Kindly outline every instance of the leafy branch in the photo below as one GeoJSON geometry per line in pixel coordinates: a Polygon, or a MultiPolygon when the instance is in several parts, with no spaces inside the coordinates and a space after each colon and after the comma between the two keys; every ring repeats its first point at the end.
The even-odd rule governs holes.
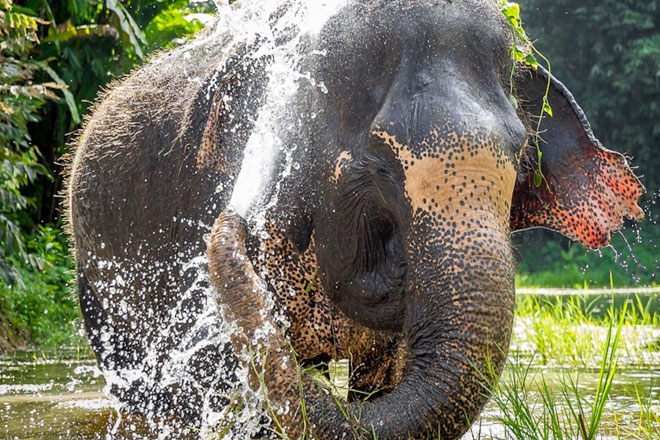
{"type": "Polygon", "coordinates": [[[8,283],[14,280],[15,269],[10,257],[17,256],[39,270],[44,268],[44,261],[27,251],[23,227],[25,210],[36,207],[36,198],[24,194],[24,189],[35,182],[39,176],[49,176],[49,172],[40,162],[40,151],[33,145],[27,126],[39,120],[38,112],[47,100],[60,101],[57,92],[63,93],[74,118],[79,118],[73,97],[62,80],[48,65],[48,61],[38,61],[32,58],[32,49],[40,43],[37,33],[40,25],[49,24],[46,20],[33,15],[31,10],[13,4],[12,0],[0,0],[0,36],[4,38],[0,43],[0,146],[0,242],[0,279],[8,283]],[[34,82],[33,77],[42,71],[53,81],[34,82]]]}

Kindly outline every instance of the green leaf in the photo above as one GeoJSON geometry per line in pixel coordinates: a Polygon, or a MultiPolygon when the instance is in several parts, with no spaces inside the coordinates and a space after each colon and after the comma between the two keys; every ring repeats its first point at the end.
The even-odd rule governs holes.
{"type": "Polygon", "coordinates": [[[535,56],[531,53],[527,55],[527,56],[525,59],[525,64],[532,67],[535,70],[539,69],[538,68],[538,62],[535,56]]]}
{"type": "Polygon", "coordinates": [[[133,18],[124,6],[124,5],[117,0],[105,0],[106,7],[116,15],[119,20],[120,26],[123,32],[127,34],[131,43],[135,50],[135,52],[140,59],[144,59],[144,54],[141,47],[141,43],[146,45],[147,43],[139,27],[135,22],[133,18]]]}
{"type": "Polygon", "coordinates": [[[119,38],[119,34],[116,29],[109,25],[86,25],[74,26],[69,23],[65,28],[61,29],[51,28],[47,36],[41,40],[45,43],[52,42],[68,42],[75,39],[82,39],[94,37],[109,37],[115,39],[115,40],[119,38]]]}
{"type": "Polygon", "coordinates": [[[516,46],[513,46],[513,55],[515,60],[519,62],[522,62],[525,58],[525,53],[520,49],[516,46]]]}
{"type": "Polygon", "coordinates": [[[515,110],[518,110],[518,102],[515,96],[511,94],[508,97],[509,101],[515,110]]]}
{"type": "Polygon", "coordinates": [[[541,184],[543,180],[543,176],[541,172],[537,169],[538,170],[535,170],[533,177],[533,183],[537,188],[540,187],[541,184]]]}
{"type": "Polygon", "coordinates": [[[505,15],[510,18],[518,20],[520,16],[520,8],[519,4],[511,2],[506,4],[504,11],[505,15]]]}
{"type": "MultiPolygon", "coordinates": [[[[75,124],[79,124],[81,121],[73,94],[69,90],[67,86],[61,90],[64,95],[66,103],[69,109],[72,119],[75,124]]],[[[53,80],[59,84],[66,86],[66,84],[52,68],[46,66],[44,70],[46,71],[53,80]]]]}
{"type": "Polygon", "coordinates": [[[550,117],[553,117],[553,112],[552,108],[549,103],[546,96],[545,98],[544,96],[543,105],[543,112],[547,113],[550,117]]]}
{"type": "Polygon", "coordinates": [[[47,16],[50,22],[50,26],[49,33],[54,30],[55,38],[55,44],[59,54],[60,48],[60,42],[57,38],[57,23],[51,8],[47,0],[42,0],[42,4],[44,7],[47,16]]]}

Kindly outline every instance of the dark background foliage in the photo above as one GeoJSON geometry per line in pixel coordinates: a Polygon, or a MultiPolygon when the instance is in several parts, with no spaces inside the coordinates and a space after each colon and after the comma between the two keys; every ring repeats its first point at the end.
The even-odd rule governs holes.
{"type": "MultiPolygon", "coordinates": [[[[106,85],[146,61],[152,52],[179,44],[203,26],[189,14],[214,12],[212,2],[181,0],[0,0],[0,345],[20,346],[31,341],[44,347],[75,343],[77,307],[71,284],[73,265],[62,230],[61,210],[62,162],[89,107],[106,85]]],[[[660,159],[656,144],[660,130],[660,5],[658,0],[554,0],[520,0],[524,25],[539,49],[551,60],[553,72],[572,90],[605,146],[630,154],[649,191],[643,205],[650,219],[637,229],[630,227],[614,238],[614,248],[595,254],[550,232],[523,232],[516,239],[520,261],[520,283],[549,286],[608,285],[611,270],[617,285],[657,283],[659,230],[654,196],[660,188],[660,159]]]]}
{"type": "Polygon", "coordinates": [[[660,136],[660,1],[580,0],[555,0],[551,2],[538,0],[520,0],[526,31],[537,41],[536,46],[551,60],[554,73],[568,86],[586,112],[595,131],[603,143],[611,148],[628,152],[637,166],[650,194],[656,193],[660,187],[660,155],[657,147],[660,136]]]}
{"type": "Polygon", "coordinates": [[[523,282],[540,285],[591,285],[608,286],[610,270],[617,285],[653,284],[659,282],[660,231],[656,204],[660,187],[660,149],[658,145],[660,138],[660,1],[618,0],[519,0],[525,28],[537,47],[552,62],[552,71],[572,92],[585,111],[597,136],[607,148],[627,153],[648,190],[642,204],[648,219],[641,225],[629,225],[623,232],[613,237],[613,247],[599,252],[590,252],[556,234],[545,232],[521,233],[516,237],[521,255],[520,271],[523,282]]]}

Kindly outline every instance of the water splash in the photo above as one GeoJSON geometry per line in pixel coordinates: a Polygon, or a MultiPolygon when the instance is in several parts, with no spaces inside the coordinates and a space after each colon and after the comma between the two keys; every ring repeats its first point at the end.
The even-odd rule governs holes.
{"type": "MultiPolygon", "coordinates": [[[[299,164],[295,162],[296,151],[300,146],[287,144],[285,134],[296,127],[296,120],[301,115],[291,115],[289,109],[302,80],[326,94],[328,90],[323,83],[315,80],[308,71],[300,71],[301,59],[304,55],[300,51],[302,39],[318,33],[329,18],[342,8],[346,1],[322,1],[313,3],[300,1],[281,1],[269,3],[265,10],[259,9],[262,14],[253,24],[257,24],[258,35],[265,40],[260,49],[268,54],[271,61],[268,67],[268,92],[244,152],[244,159],[231,198],[230,205],[242,216],[250,220],[258,228],[263,225],[264,220],[263,215],[268,208],[276,204],[281,184],[299,164]],[[277,11],[280,17],[274,25],[262,22],[277,11]],[[274,168],[275,164],[280,164],[279,170],[274,168]]],[[[313,55],[324,56],[323,52],[315,51],[313,55]]],[[[256,3],[247,3],[248,9],[256,3]]],[[[263,8],[265,3],[259,3],[258,7],[263,8]]]]}
{"type": "MultiPolygon", "coordinates": [[[[150,437],[164,439],[197,432],[201,438],[210,438],[219,427],[228,427],[222,439],[244,439],[256,436],[270,420],[263,410],[263,393],[248,386],[248,372],[237,360],[249,360],[250,352],[234,353],[230,342],[237,329],[226,317],[222,304],[218,310],[209,280],[204,246],[195,243],[179,252],[175,261],[152,261],[147,249],[138,249],[136,255],[101,259],[88,254],[88,269],[96,272],[94,291],[107,292],[101,308],[110,316],[122,318],[109,321],[91,334],[105,347],[100,357],[106,382],[105,393],[111,397],[112,405],[116,410],[106,439],[126,438],[125,424],[132,424],[124,415],[127,400],[136,399],[131,405],[140,407],[150,437]],[[200,418],[193,426],[174,426],[156,405],[160,403],[168,409],[175,409],[188,396],[194,396],[200,418]],[[176,279],[189,279],[188,288],[182,292],[175,291],[176,279]],[[125,353],[117,353],[123,344],[132,347],[125,353]],[[205,372],[198,371],[200,362],[207,364],[205,372]]],[[[252,116],[254,125],[244,152],[244,158],[231,195],[231,206],[249,221],[253,234],[264,233],[265,211],[277,203],[282,182],[300,165],[296,159],[300,146],[286,142],[301,116],[294,111],[292,104],[301,85],[316,87],[322,93],[327,93],[327,87],[302,68],[303,41],[317,34],[329,18],[342,8],[346,1],[277,0],[270,2],[244,0],[235,4],[217,0],[218,20],[202,35],[183,48],[183,69],[190,84],[200,86],[206,82],[196,75],[194,49],[222,44],[222,59],[215,71],[222,72],[231,56],[241,47],[258,47],[244,62],[256,59],[265,60],[267,91],[258,113],[252,116]]],[[[173,218],[176,222],[189,229],[208,232],[211,227],[195,219],[173,218]]],[[[274,298],[265,298],[269,313],[274,313],[274,298]]],[[[207,103],[212,100],[213,87],[208,85],[206,92],[207,103]]],[[[157,232],[153,234],[165,246],[168,239],[157,232]]],[[[286,328],[286,319],[281,314],[275,318],[286,328]]],[[[266,335],[275,329],[265,328],[260,331],[266,335]]],[[[209,206],[216,216],[218,206],[209,206]]],[[[326,56],[317,50],[312,56],[326,56]]]]}

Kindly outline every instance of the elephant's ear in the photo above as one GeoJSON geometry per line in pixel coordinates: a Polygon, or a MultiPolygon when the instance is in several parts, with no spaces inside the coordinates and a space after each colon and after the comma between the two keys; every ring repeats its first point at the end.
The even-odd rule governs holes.
{"type": "Polygon", "coordinates": [[[224,173],[235,175],[239,169],[229,169],[231,163],[240,166],[241,161],[230,159],[241,156],[254,126],[255,120],[262,103],[267,79],[266,68],[269,61],[267,57],[253,57],[256,47],[244,46],[238,49],[236,53],[226,61],[224,68],[212,77],[209,85],[200,92],[206,94],[206,102],[211,102],[197,158],[197,165],[202,168],[209,167],[224,173]]]}
{"type": "Polygon", "coordinates": [[[511,231],[540,226],[555,230],[591,248],[597,248],[609,244],[611,233],[621,228],[624,215],[641,221],[643,212],[637,203],[644,189],[630,168],[624,156],[619,153],[605,149],[594,136],[585,115],[565,86],[540,67],[537,71],[530,70],[520,73],[515,85],[523,111],[527,116],[533,131],[541,111],[549,75],[551,81],[548,98],[554,117],[545,115],[542,121],[539,136],[542,175],[538,173],[538,154],[533,135],[524,152],[512,202],[511,219],[511,231]]]}

